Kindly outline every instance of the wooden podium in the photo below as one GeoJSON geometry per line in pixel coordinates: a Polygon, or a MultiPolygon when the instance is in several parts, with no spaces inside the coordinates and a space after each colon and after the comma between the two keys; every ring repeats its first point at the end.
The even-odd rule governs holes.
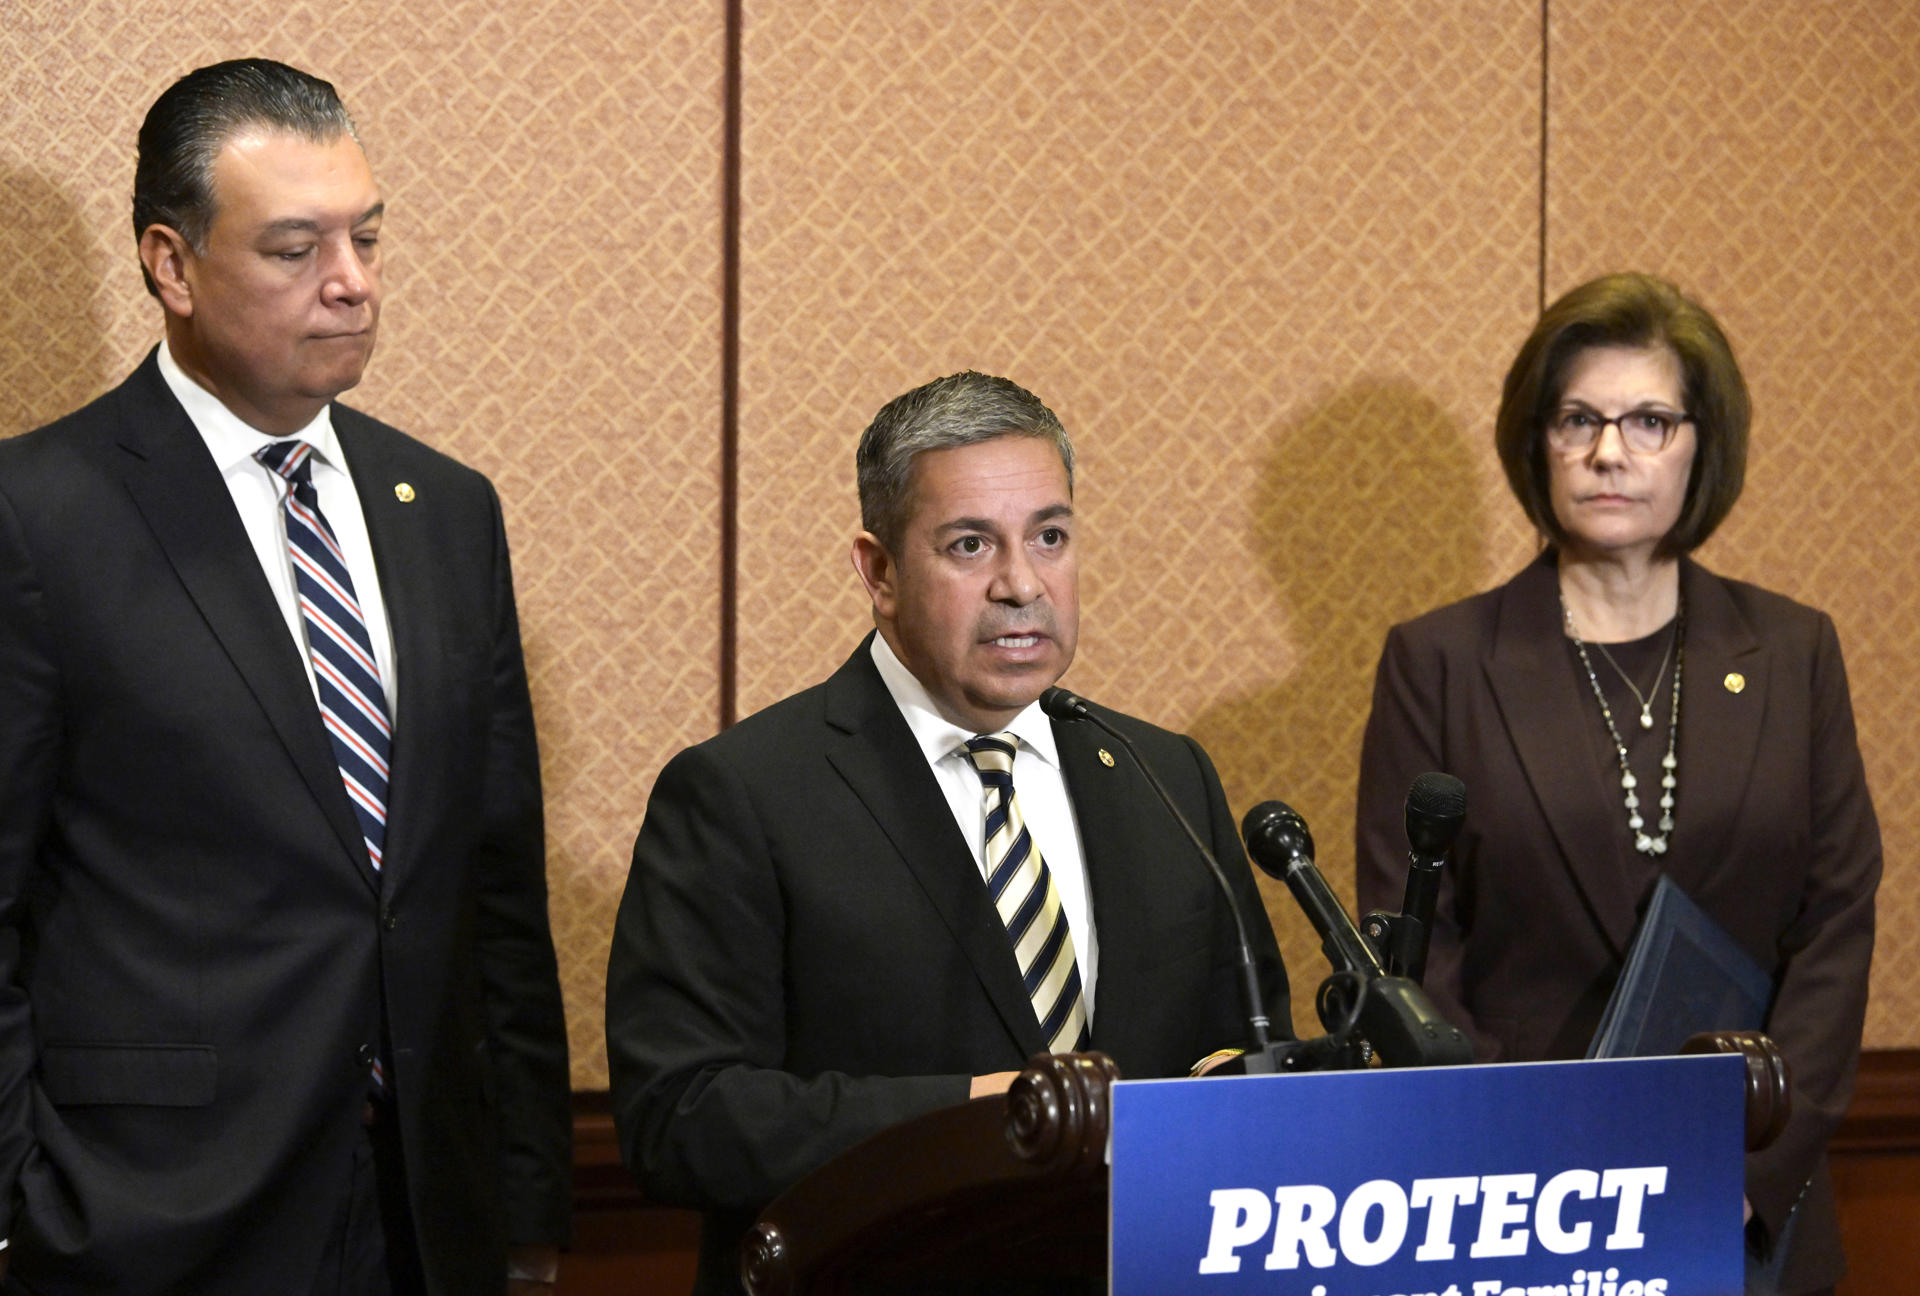
{"type": "Polygon", "coordinates": [[[828,1296],[856,1283],[909,1285],[918,1277],[957,1282],[1010,1278],[1096,1278],[1106,1271],[1109,1097],[1119,1069],[1104,1054],[1043,1055],[1032,1060],[1004,1097],[981,1098],[897,1125],[849,1149],[772,1202],[743,1241],[742,1276],[752,1296],[828,1296]]]}
{"type": "MultiPolygon", "coordinates": [[[[1109,1099],[1119,1070],[1105,1055],[1094,1053],[1041,1056],[1029,1063],[1004,1098],[982,1098],[905,1122],[852,1147],[772,1202],[743,1241],[741,1273],[751,1296],[828,1296],[866,1285],[964,1284],[1021,1279],[1045,1281],[1078,1280],[1097,1290],[1107,1268],[1109,1099]]],[[[1789,1109],[1787,1065],[1769,1038],[1749,1031],[1695,1035],[1682,1051],[1741,1053],[1747,1062],[1746,1138],[1749,1151],[1770,1145],[1784,1127],[1789,1109]]]]}

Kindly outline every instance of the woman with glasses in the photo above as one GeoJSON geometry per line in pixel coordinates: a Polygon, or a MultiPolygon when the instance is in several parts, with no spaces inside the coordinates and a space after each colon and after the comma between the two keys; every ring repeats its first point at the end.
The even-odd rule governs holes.
{"type": "Polygon", "coordinates": [[[1513,1061],[1584,1057],[1655,881],[1665,872],[1774,978],[1767,1028],[1792,1067],[1792,1118],[1783,1137],[1747,1162],[1749,1291],[1814,1292],[1832,1287],[1843,1268],[1824,1147],[1851,1094],[1864,1014],[1881,854],[1835,629],[1826,614],[1703,568],[1688,557],[1729,513],[1742,488],[1749,422],[1748,392],[1723,332],[1709,313],[1662,279],[1619,273],[1577,287],[1546,310],[1508,371],[1496,424],[1496,446],[1512,490],[1544,541],[1541,556],[1503,586],[1393,628],[1382,653],[1363,749],[1356,834],[1360,909],[1398,910],[1407,871],[1403,800],[1420,772],[1446,770],[1466,782],[1472,807],[1444,875],[1425,983],[1441,1010],[1471,1034],[1481,1060],[1513,1061]]]}

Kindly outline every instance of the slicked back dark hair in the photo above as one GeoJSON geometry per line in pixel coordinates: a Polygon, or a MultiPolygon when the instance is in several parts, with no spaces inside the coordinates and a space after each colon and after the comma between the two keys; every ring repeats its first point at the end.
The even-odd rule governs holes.
{"type": "Polygon", "coordinates": [[[913,461],[924,452],[980,443],[1012,434],[1049,440],[1061,456],[1071,494],[1075,453],[1066,431],[1054,413],[1032,393],[1005,378],[967,371],[931,381],[892,400],[879,411],[862,435],[855,457],[862,528],[876,536],[889,551],[895,553],[907,520],[913,461]]]}
{"type": "MultiPolygon", "coordinates": [[[[219,152],[235,136],[250,128],[263,127],[290,132],[324,144],[345,135],[357,138],[353,122],[331,84],[282,63],[263,59],[239,59],[197,69],[174,83],[152,104],[139,133],[132,213],[136,241],[154,224],[176,229],[194,251],[204,253],[215,210],[213,171],[219,152]]],[[[142,264],[147,290],[157,296],[157,290],[142,264]]]]}
{"type": "Polygon", "coordinates": [[[1667,347],[1674,353],[1682,369],[1685,408],[1695,428],[1696,448],[1685,499],[1677,522],[1656,548],[1656,557],[1670,557],[1691,552],[1706,540],[1730,512],[1743,487],[1751,416],[1749,392],[1728,340],[1714,316],[1670,282],[1644,273],[1618,273],[1592,280],[1566,293],[1546,309],[1509,369],[1496,422],[1496,447],[1511,488],[1540,534],[1558,548],[1568,539],[1551,507],[1545,430],[1564,395],[1567,371],[1580,353],[1594,347],[1667,347]]]}

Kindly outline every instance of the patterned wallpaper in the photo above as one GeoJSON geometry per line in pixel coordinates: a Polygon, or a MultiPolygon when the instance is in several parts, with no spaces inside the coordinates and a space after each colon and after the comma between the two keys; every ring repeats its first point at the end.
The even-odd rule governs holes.
{"type": "MultiPolygon", "coordinates": [[[[1534,0],[1177,3],[1173,0],[746,0],[742,62],[738,696],[745,713],[820,677],[847,654],[867,620],[845,553],[856,519],[850,460],[856,434],[883,401],[925,378],[970,365],[1008,374],[1048,398],[1077,437],[1088,537],[1080,691],[1202,738],[1237,809],[1277,795],[1307,815],[1336,886],[1350,879],[1353,781],[1374,659],[1387,624],[1504,578],[1532,548],[1488,446],[1499,380],[1540,293],[1541,6],[1534,0]]],[[[0,432],[35,426],[116,382],[158,335],[133,265],[125,208],[138,117],[166,82],[193,65],[250,51],[289,59],[343,87],[390,203],[388,326],[359,404],[486,470],[501,488],[512,535],[548,785],[553,906],[580,1088],[605,1085],[601,987],[608,929],[652,776],[670,752],[713,731],[718,718],[724,5],[599,0],[389,5],[182,1],[158,33],[102,0],[0,1],[0,432]]],[[[1645,265],[1694,286],[1729,324],[1757,390],[1756,456],[1746,499],[1706,560],[1831,609],[1839,621],[1890,851],[1868,1043],[1920,1045],[1920,914],[1904,898],[1908,695],[1920,656],[1906,646],[1919,567],[1898,547],[1900,420],[1914,400],[1917,19],[1901,5],[1690,6],[1551,0],[1545,286],[1554,293],[1601,269],[1645,265]]],[[[1324,970],[1307,926],[1277,887],[1267,900],[1303,990],[1324,970]]]]}

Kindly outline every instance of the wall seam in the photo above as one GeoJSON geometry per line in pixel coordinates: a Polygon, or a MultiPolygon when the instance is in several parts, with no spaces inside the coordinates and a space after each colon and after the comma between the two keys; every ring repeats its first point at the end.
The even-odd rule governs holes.
{"type": "Polygon", "coordinates": [[[721,236],[721,309],[720,546],[718,724],[724,730],[738,718],[739,412],[740,247],[743,0],[725,0],[725,26],[721,236]]]}
{"type": "Polygon", "coordinates": [[[1538,313],[1544,313],[1547,303],[1548,243],[1549,98],[1550,88],[1550,0],[1540,0],[1540,93],[1539,116],[1538,225],[1537,304],[1538,313]]]}

